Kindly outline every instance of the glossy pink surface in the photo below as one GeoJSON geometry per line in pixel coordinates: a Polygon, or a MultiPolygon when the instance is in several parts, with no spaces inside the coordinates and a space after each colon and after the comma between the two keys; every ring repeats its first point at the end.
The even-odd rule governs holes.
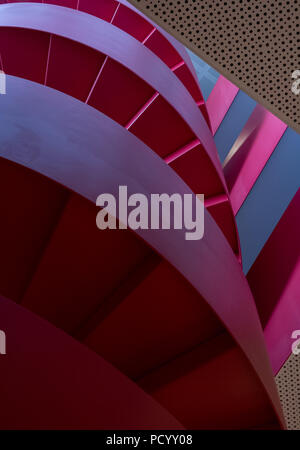
{"type": "Polygon", "coordinates": [[[231,150],[224,161],[224,172],[230,195],[234,214],[236,214],[240,208],[253,186],[285,131],[287,127],[282,121],[266,110],[262,106],[257,105],[231,150]]]}
{"type": "MultiPolygon", "coordinates": [[[[176,76],[177,70],[187,69],[187,65],[183,64],[173,72],[158,56],[148,49],[133,36],[106,21],[83,12],[47,4],[23,4],[2,5],[0,19],[0,51],[5,72],[45,84],[75,97],[98,109],[126,127],[162,157],[170,157],[197,140],[202,144],[198,146],[199,153],[191,151],[189,157],[189,164],[196,169],[200,159],[202,164],[200,169],[203,174],[196,185],[186,171],[185,162],[177,160],[176,170],[198,193],[203,192],[208,198],[228,193],[223,173],[211,132],[200,110],[194,98],[187,89],[191,85],[192,74],[186,79],[186,73],[176,76]],[[78,72],[78,77],[73,76],[78,72]]],[[[210,211],[228,239],[234,251],[240,259],[240,250],[236,227],[229,198],[221,209],[212,206],[210,211]]],[[[164,54],[168,55],[169,42],[164,48],[164,54]]],[[[194,89],[190,88],[195,96],[194,89]]]]}
{"type": "Polygon", "coordinates": [[[239,90],[238,87],[231,83],[231,82],[221,75],[220,75],[206,103],[209,116],[210,117],[212,133],[215,134],[217,130],[224,118],[239,90]]]}

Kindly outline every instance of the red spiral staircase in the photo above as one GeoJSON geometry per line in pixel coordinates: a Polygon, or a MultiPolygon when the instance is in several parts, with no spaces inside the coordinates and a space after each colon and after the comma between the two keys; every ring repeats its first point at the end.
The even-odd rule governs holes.
{"type": "Polygon", "coordinates": [[[0,240],[2,259],[0,275],[1,313],[0,328],[7,331],[7,355],[0,358],[1,370],[0,393],[4,407],[0,412],[0,428],[200,428],[281,428],[284,422],[257,310],[242,268],[237,231],[227,188],[210,129],[206,107],[188,56],[182,47],[125,2],[81,0],[65,0],[43,4],[9,4],[0,6],[0,66],[7,76],[7,95],[0,97],[3,129],[0,134],[1,207],[0,240]],[[101,192],[116,193],[119,185],[127,185],[130,193],[205,193],[205,234],[201,241],[185,241],[183,230],[98,230],[95,223],[96,213],[95,200],[101,192]]]}

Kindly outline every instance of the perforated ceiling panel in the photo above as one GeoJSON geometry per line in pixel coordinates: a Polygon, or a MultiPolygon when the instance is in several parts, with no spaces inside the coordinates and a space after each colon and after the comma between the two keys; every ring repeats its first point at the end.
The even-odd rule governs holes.
{"type": "Polygon", "coordinates": [[[300,0],[286,0],[282,1],[274,0],[231,0],[227,1],[205,0],[198,1],[194,0],[130,0],[131,3],[168,31],[217,70],[293,128],[300,132],[300,0]]]}
{"type": "Polygon", "coordinates": [[[277,385],[288,429],[293,430],[300,430],[300,355],[291,354],[291,356],[282,368],[276,378],[277,385]]]}

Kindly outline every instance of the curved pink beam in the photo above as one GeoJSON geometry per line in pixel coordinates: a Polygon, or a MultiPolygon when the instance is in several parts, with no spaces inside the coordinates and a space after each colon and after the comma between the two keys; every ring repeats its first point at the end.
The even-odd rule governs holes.
{"type": "Polygon", "coordinates": [[[236,215],[249,193],[262,171],[286,129],[287,125],[260,105],[257,105],[254,110],[226,158],[224,162],[224,172],[227,183],[234,214],[236,215]]]}
{"type": "Polygon", "coordinates": [[[122,64],[145,81],[164,97],[186,122],[204,147],[215,167],[218,174],[224,185],[224,189],[227,189],[222,169],[211,133],[206,122],[189,92],[178,79],[161,60],[130,35],[102,20],[87,14],[67,8],[51,5],[32,3],[17,3],[0,6],[0,27],[16,27],[37,30],[64,37],[81,43],[106,55],[122,64]]]}
{"type": "Polygon", "coordinates": [[[0,408],[0,429],[154,429],[183,429],[182,425],[160,405],[133,382],[98,355],[46,321],[11,301],[0,297],[0,329],[6,331],[7,345],[7,355],[1,355],[1,373],[0,394],[2,403],[5,407],[0,408]]]}
{"type": "Polygon", "coordinates": [[[299,238],[300,222],[300,188],[294,197],[248,273],[247,278],[254,296],[263,327],[267,348],[269,353],[274,375],[276,375],[291,353],[291,346],[296,339],[292,339],[293,330],[300,330],[300,242],[299,238]]]}
{"type": "MultiPolygon", "coordinates": [[[[101,192],[109,192],[117,197],[119,184],[128,186],[128,195],[138,192],[148,196],[154,192],[193,194],[190,189],[177,174],[143,143],[125,129],[93,108],[54,90],[14,77],[8,77],[8,87],[10,95],[5,96],[0,104],[0,110],[5,111],[3,118],[3,129],[7,131],[0,135],[0,156],[20,164],[44,175],[78,193],[93,202],[101,192]],[[28,139],[24,147],[24,135],[16,132],[24,123],[25,116],[28,139]],[[30,136],[39,141],[39,150],[30,152],[30,136]]],[[[166,234],[163,230],[136,230],[136,234],[180,272],[212,308],[241,348],[252,365],[270,398],[280,421],[284,424],[279,400],[264,343],[264,338],[251,292],[240,265],[219,228],[205,209],[205,231],[203,240],[189,241],[185,240],[185,230],[170,229],[166,234]]]]}

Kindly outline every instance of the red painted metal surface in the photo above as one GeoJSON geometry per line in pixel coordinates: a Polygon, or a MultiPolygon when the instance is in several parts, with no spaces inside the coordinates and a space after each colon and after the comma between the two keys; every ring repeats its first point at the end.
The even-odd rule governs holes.
{"type": "Polygon", "coordinates": [[[299,238],[300,220],[300,191],[299,189],[250,270],[247,277],[253,293],[263,327],[267,346],[274,374],[278,372],[291,353],[291,348],[293,341],[292,336],[293,330],[300,330],[300,314],[299,310],[300,288],[300,242],[299,238]]]}
{"type": "MultiPolygon", "coordinates": [[[[7,187],[16,180],[22,193],[27,191],[33,177],[47,176],[52,197],[60,196],[61,213],[51,212],[50,232],[39,229],[41,237],[37,240],[29,224],[40,220],[34,205],[40,194],[33,188],[34,197],[19,205],[19,222],[29,222],[20,235],[11,234],[13,240],[34,242],[37,249],[30,275],[25,276],[18,302],[80,339],[131,377],[173,414],[186,427],[238,428],[267,426],[282,417],[279,401],[265,348],[263,335],[251,293],[240,266],[226,240],[210,215],[205,212],[205,237],[199,241],[185,241],[184,230],[138,230],[125,238],[115,235],[110,239],[110,233],[96,231],[94,202],[99,193],[108,192],[117,195],[118,185],[127,185],[129,193],[174,192],[182,194],[192,192],[179,176],[130,132],[93,108],[54,90],[20,79],[8,77],[9,96],[4,96],[0,106],[5,112],[0,147],[2,159],[2,181],[7,187]],[[61,194],[55,183],[51,184],[51,179],[64,188],[61,194]],[[112,267],[113,280],[105,267],[112,267]],[[66,188],[73,193],[65,194],[66,188]],[[112,245],[117,245],[118,254],[112,245]]],[[[10,201],[1,224],[1,233],[8,241],[3,259],[10,261],[12,290],[17,278],[13,263],[16,256],[9,249],[8,229],[16,205],[10,201]]],[[[46,214],[40,205],[41,215],[46,214]]]]}
{"type": "Polygon", "coordinates": [[[175,429],[182,429],[182,425],[154,400],[131,381],[103,359],[55,327],[10,300],[0,297],[0,328],[8,330],[7,339],[8,345],[7,354],[0,359],[1,375],[0,391],[1,395],[0,429],[175,429]]]}

